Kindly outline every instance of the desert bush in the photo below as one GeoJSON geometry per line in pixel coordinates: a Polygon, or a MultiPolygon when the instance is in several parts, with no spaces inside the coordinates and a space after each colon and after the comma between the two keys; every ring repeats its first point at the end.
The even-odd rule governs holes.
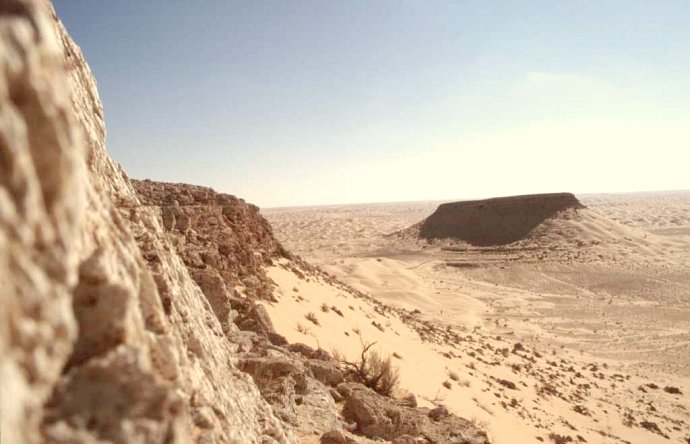
{"type": "Polygon", "coordinates": [[[327,313],[329,312],[329,308],[327,304],[324,301],[321,306],[320,308],[322,312],[327,313]]]}
{"type": "Polygon", "coordinates": [[[303,334],[307,335],[311,334],[311,333],[310,329],[302,324],[303,323],[298,322],[297,325],[297,331],[303,334]]]}
{"type": "Polygon", "coordinates": [[[392,361],[390,356],[384,358],[381,354],[376,351],[370,349],[377,343],[362,343],[362,349],[359,360],[352,362],[342,359],[340,359],[341,364],[345,367],[348,377],[352,380],[360,383],[380,394],[384,396],[391,396],[399,381],[399,372],[397,368],[393,366],[392,361]]]}
{"type": "Polygon", "coordinates": [[[459,379],[459,378],[458,374],[452,371],[450,371],[448,375],[450,379],[454,381],[458,381],[459,379]]]}
{"type": "Polygon", "coordinates": [[[372,321],[371,324],[375,327],[382,332],[385,332],[385,330],[383,326],[379,323],[375,321],[372,321]]]}
{"type": "Polygon", "coordinates": [[[559,396],[559,391],[553,384],[544,382],[536,387],[537,394],[541,397],[545,398],[550,395],[551,396],[559,396]]]}
{"type": "Polygon", "coordinates": [[[310,312],[305,315],[305,318],[314,324],[318,326],[320,324],[317,317],[316,317],[315,313],[311,312],[310,312]]]}

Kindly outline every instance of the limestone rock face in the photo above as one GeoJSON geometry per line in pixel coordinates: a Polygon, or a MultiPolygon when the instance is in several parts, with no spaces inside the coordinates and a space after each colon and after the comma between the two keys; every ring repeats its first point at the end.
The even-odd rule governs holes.
{"type": "MultiPolygon", "coordinates": [[[[483,442],[481,432],[459,418],[413,409],[343,382],[343,371],[327,352],[296,344],[291,347],[274,330],[267,312],[255,299],[272,299],[272,284],[263,269],[277,258],[289,258],[256,208],[236,198],[201,187],[130,180],[105,150],[105,124],[95,82],[79,49],[71,40],[47,0],[8,0],[0,2],[0,323],[0,426],[3,443],[296,443],[295,430],[303,437],[323,436],[337,442],[355,442],[342,419],[357,423],[359,433],[376,438],[433,436],[439,442],[452,442],[455,436],[469,437],[467,442],[483,442]],[[350,387],[339,394],[335,388],[350,387]]],[[[315,271],[297,258],[280,264],[299,274],[315,271]]]]}
{"type": "MultiPolygon", "coordinates": [[[[310,436],[341,428],[340,412],[327,386],[314,371],[309,361],[305,361],[303,357],[282,347],[271,346],[266,339],[253,333],[243,332],[251,337],[252,347],[242,355],[239,362],[239,367],[251,375],[266,400],[273,406],[276,413],[280,418],[294,427],[300,436],[310,436]]],[[[328,365],[337,372],[338,368],[335,362],[318,361],[324,368],[328,365]]]]}
{"type": "Polygon", "coordinates": [[[262,267],[272,264],[273,259],[287,255],[281,245],[275,240],[269,223],[260,215],[258,207],[247,203],[243,200],[227,194],[217,193],[211,188],[191,185],[132,180],[136,192],[143,204],[151,207],[160,214],[166,232],[171,236],[180,256],[202,284],[209,279],[208,272],[218,273],[230,290],[240,286],[248,297],[259,299],[272,299],[272,290],[262,267]]]}
{"type": "MultiPolygon", "coordinates": [[[[0,3],[0,230],[0,345],[1,423],[3,442],[115,442],[122,443],[189,442],[296,442],[291,430],[276,418],[249,375],[236,369],[236,345],[228,341],[215,313],[169,239],[156,208],[141,204],[130,182],[105,151],[105,131],[101,104],[88,66],[47,2],[36,0],[11,0],[0,3]]],[[[238,277],[264,259],[238,256],[238,277]]],[[[185,221],[183,211],[174,223],[182,229],[192,229],[193,221],[185,221]]]]}
{"type": "Polygon", "coordinates": [[[358,383],[343,383],[338,386],[338,390],[344,399],[343,415],[345,419],[356,423],[355,433],[361,434],[369,438],[389,440],[402,443],[412,442],[435,443],[476,444],[489,444],[486,433],[472,425],[469,421],[451,414],[443,407],[438,407],[432,410],[421,408],[412,408],[393,402],[358,383]]]}
{"type": "Polygon", "coordinates": [[[265,274],[264,267],[272,264],[272,260],[289,255],[274,238],[270,225],[260,214],[257,207],[233,196],[216,192],[210,188],[190,185],[131,180],[142,203],[152,212],[158,216],[169,239],[182,259],[192,277],[201,288],[224,330],[231,329],[233,320],[242,330],[249,330],[266,335],[275,333],[267,314],[261,312],[262,307],[248,302],[242,302],[241,298],[273,300],[272,284],[265,274]]]}

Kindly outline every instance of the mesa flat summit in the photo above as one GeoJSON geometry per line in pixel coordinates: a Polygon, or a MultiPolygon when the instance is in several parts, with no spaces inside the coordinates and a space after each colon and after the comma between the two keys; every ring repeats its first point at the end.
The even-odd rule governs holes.
{"type": "Polygon", "coordinates": [[[571,209],[580,209],[585,208],[572,193],[552,193],[503,197],[482,200],[464,201],[443,204],[419,225],[419,237],[423,239],[452,239],[464,241],[475,246],[491,246],[504,245],[524,239],[532,230],[548,219],[554,217],[557,213],[571,209]]]}

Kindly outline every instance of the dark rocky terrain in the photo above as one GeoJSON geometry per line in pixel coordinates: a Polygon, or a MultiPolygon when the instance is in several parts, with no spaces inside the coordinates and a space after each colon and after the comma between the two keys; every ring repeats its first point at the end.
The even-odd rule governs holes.
{"type": "Polygon", "coordinates": [[[509,244],[526,238],[529,233],[545,221],[566,210],[585,208],[575,196],[569,193],[555,193],[504,197],[481,200],[447,203],[440,205],[435,212],[418,225],[419,237],[423,239],[452,239],[466,242],[474,246],[493,246],[509,244]]]}

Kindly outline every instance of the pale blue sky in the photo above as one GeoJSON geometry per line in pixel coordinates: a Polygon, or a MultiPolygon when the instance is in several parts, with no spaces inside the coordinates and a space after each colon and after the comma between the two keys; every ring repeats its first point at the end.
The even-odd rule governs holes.
{"type": "Polygon", "coordinates": [[[83,51],[95,75],[105,110],[108,150],[132,177],[209,185],[265,207],[270,206],[444,199],[555,191],[583,193],[690,188],[690,1],[293,1],[132,1],[54,0],[56,10],[83,51]]]}

